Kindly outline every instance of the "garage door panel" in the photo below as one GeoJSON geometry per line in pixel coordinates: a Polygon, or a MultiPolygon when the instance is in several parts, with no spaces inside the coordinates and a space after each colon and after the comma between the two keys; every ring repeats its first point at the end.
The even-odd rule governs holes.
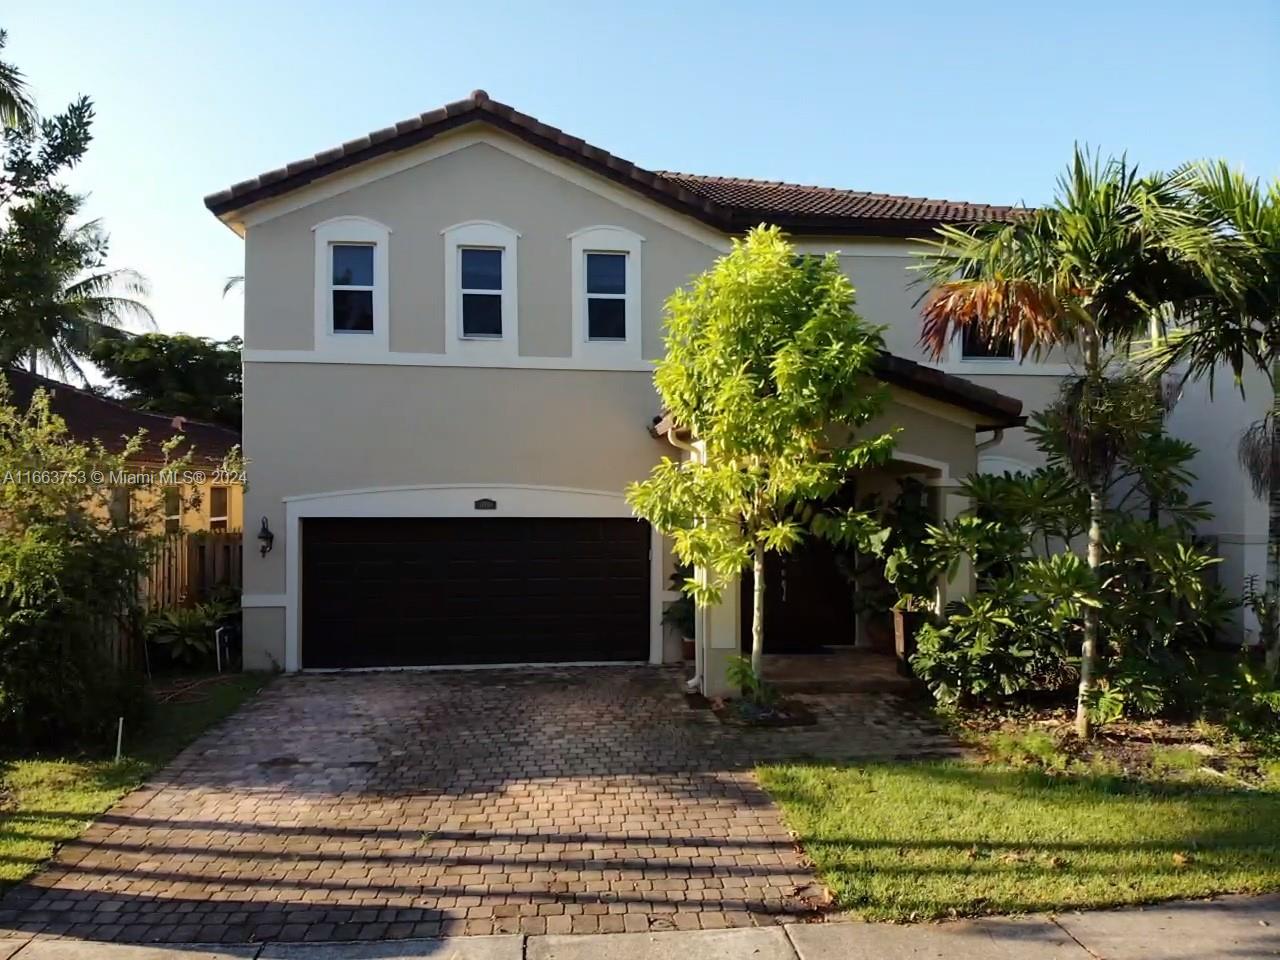
{"type": "Polygon", "coordinates": [[[476,663],[647,660],[649,625],[649,528],[638,521],[608,518],[306,518],[302,525],[302,663],[308,667],[362,667],[476,663]]]}

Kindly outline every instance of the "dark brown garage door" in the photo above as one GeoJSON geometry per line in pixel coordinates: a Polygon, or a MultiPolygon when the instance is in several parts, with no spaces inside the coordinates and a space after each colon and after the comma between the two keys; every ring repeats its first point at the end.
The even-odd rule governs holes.
{"type": "Polygon", "coordinates": [[[649,643],[649,527],[640,521],[619,519],[541,518],[304,519],[302,533],[302,664],[314,668],[414,666],[446,664],[647,660],[649,643]]]}

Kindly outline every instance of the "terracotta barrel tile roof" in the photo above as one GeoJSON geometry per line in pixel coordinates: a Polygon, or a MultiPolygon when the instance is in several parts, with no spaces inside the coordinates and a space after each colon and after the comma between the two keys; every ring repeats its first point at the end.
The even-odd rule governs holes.
{"type": "Polygon", "coordinates": [[[219,217],[290,191],[363,162],[415,146],[468,123],[482,122],[636,191],[653,200],[728,233],[739,233],[765,220],[796,232],[833,235],[918,236],[941,224],[1007,220],[1017,216],[1022,208],[926,199],[787,183],[647,170],[491,98],[481,89],[468,97],[244,181],[205,197],[206,206],[219,217]]]}
{"type": "Polygon", "coordinates": [[[966,222],[1003,221],[1017,215],[1019,208],[891,195],[785,182],[659,171],[659,176],[713,202],[743,213],[765,215],[776,213],[793,216],[906,220],[937,222],[966,222]]]}
{"type": "Polygon", "coordinates": [[[83,443],[99,440],[109,451],[120,452],[127,441],[141,430],[147,431],[142,446],[132,462],[147,465],[161,465],[164,461],[163,445],[180,433],[188,443],[183,449],[193,450],[193,461],[203,466],[217,466],[232,448],[240,444],[240,435],[236,431],[211,423],[136,410],[121,403],[23,370],[6,369],[0,372],[8,382],[11,403],[23,410],[27,409],[36,390],[42,388],[50,395],[50,410],[64,420],[71,437],[83,443]],[[175,428],[175,420],[183,425],[181,429],[175,428]]]}

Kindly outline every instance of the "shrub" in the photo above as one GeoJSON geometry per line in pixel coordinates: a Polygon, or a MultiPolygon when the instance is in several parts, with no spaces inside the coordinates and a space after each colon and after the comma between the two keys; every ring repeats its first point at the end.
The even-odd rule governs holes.
{"type": "Polygon", "coordinates": [[[215,661],[216,630],[234,614],[234,609],[222,603],[212,601],[189,607],[152,612],[148,617],[144,629],[147,642],[159,651],[163,651],[165,659],[172,665],[188,669],[211,668],[215,661]]]}
{"type": "MultiPolygon", "coordinates": [[[[155,491],[140,491],[134,511],[113,511],[111,474],[138,473],[127,464],[142,440],[135,437],[120,454],[74,441],[39,391],[25,412],[10,405],[7,387],[0,377],[0,521],[6,534],[0,539],[0,743],[16,749],[84,744],[106,735],[119,716],[135,717],[145,704],[137,678],[119,676],[105,652],[104,638],[113,632],[128,637],[137,635],[136,585],[149,557],[152,541],[148,534],[161,500],[155,491]]],[[[185,470],[184,462],[174,461],[172,469],[185,470]]]]}
{"type": "Polygon", "coordinates": [[[1206,575],[1216,561],[1195,542],[1195,526],[1210,516],[1204,504],[1191,501],[1189,464],[1196,451],[1191,445],[1164,435],[1158,417],[1122,448],[1107,478],[1108,514],[1101,567],[1096,576],[1076,550],[1088,521],[1087,492],[1064,463],[1064,416],[1060,403],[1033,417],[1030,429],[1048,465],[1029,474],[969,477],[963,487],[973,504],[971,513],[929,530],[925,543],[935,552],[935,567],[953,572],[963,558],[971,561],[977,581],[977,594],[948,607],[946,623],[922,630],[912,666],[941,703],[988,702],[1037,690],[1065,692],[1076,678],[1085,609],[1099,610],[1102,654],[1091,706],[1095,719],[1105,721],[1196,705],[1206,696],[1195,662],[1234,606],[1206,575]]]}

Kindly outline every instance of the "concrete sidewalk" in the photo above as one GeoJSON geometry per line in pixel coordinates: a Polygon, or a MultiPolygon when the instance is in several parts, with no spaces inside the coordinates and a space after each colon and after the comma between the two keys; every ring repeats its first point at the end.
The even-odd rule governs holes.
{"type": "Polygon", "coordinates": [[[995,918],[938,924],[898,925],[843,922],[732,929],[588,935],[490,936],[355,943],[272,943],[231,946],[174,945],[150,946],[47,939],[0,941],[0,960],[598,960],[896,960],[1205,960],[1280,957],[1280,895],[1172,903],[1143,908],[1018,918],[995,918]]]}

